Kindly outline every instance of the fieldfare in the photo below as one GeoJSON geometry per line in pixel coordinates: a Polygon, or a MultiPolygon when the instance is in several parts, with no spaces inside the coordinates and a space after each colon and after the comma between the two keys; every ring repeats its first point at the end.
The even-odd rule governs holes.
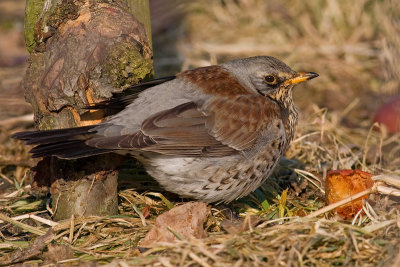
{"type": "Polygon", "coordinates": [[[183,196],[207,202],[228,202],[244,196],[253,191],[263,183],[271,173],[293,138],[297,122],[298,113],[293,103],[292,90],[295,84],[315,78],[318,74],[311,72],[296,72],[277,59],[268,55],[234,60],[223,64],[199,68],[182,72],[173,77],[158,79],[133,86],[127,89],[125,96],[118,96],[90,107],[91,109],[116,108],[121,110],[108,120],[96,125],[65,129],[44,131],[32,131],[16,133],[13,137],[22,140],[31,145],[37,145],[30,151],[33,157],[55,156],[64,159],[73,159],[111,152],[122,153],[129,153],[143,163],[148,173],[153,177],[167,190],[183,196]]]}

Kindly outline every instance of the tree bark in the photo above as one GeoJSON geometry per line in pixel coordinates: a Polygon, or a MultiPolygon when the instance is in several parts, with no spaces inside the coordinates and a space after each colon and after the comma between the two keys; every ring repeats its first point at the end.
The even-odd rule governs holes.
{"type": "MultiPolygon", "coordinates": [[[[108,114],[103,111],[89,111],[84,108],[89,105],[111,97],[112,93],[119,92],[126,86],[151,78],[153,74],[149,5],[147,0],[116,0],[112,1],[92,0],[28,0],[26,10],[25,35],[27,48],[30,52],[30,64],[23,82],[26,100],[32,105],[35,116],[35,125],[42,130],[90,125],[101,122],[108,114]]],[[[71,161],[66,161],[53,158],[42,160],[34,171],[34,187],[39,188],[51,186],[52,202],[55,220],[65,219],[71,216],[104,215],[116,214],[118,210],[117,201],[117,170],[124,160],[122,156],[110,154],[71,161]]]]}

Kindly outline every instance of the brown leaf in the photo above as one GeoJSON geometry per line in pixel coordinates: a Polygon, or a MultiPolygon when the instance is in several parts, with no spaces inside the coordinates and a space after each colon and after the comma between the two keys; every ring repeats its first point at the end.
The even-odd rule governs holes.
{"type": "Polygon", "coordinates": [[[207,236],[207,234],[202,226],[210,213],[210,209],[206,203],[198,202],[190,202],[183,205],[175,207],[157,217],[155,226],[150,231],[139,243],[139,247],[150,247],[158,242],[173,242],[177,240],[177,236],[184,238],[203,238],[207,236]]]}
{"type": "Polygon", "coordinates": [[[48,247],[48,251],[44,253],[41,257],[42,258],[44,259],[44,264],[53,264],[63,260],[70,259],[74,257],[74,252],[69,246],[58,244],[50,244],[48,247]]]}
{"type": "Polygon", "coordinates": [[[146,205],[141,211],[145,219],[146,218],[150,216],[150,206],[148,205],[146,205]]]}

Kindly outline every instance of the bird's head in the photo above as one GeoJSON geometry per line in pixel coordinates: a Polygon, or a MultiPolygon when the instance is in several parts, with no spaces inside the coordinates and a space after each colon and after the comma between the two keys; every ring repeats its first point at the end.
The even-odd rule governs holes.
{"type": "Polygon", "coordinates": [[[273,57],[267,56],[257,56],[259,57],[254,57],[236,60],[222,64],[226,68],[243,84],[245,88],[255,94],[259,94],[279,102],[284,103],[288,101],[292,102],[292,90],[295,84],[299,83],[318,77],[319,75],[313,72],[297,72],[293,70],[281,61],[273,57]]]}

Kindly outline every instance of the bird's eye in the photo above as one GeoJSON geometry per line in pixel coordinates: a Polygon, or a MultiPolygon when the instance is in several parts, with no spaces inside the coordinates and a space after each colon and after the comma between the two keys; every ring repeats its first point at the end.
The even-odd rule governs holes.
{"type": "Polygon", "coordinates": [[[264,79],[267,84],[274,85],[277,83],[277,79],[276,76],[272,75],[268,75],[264,77],[264,79]]]}

